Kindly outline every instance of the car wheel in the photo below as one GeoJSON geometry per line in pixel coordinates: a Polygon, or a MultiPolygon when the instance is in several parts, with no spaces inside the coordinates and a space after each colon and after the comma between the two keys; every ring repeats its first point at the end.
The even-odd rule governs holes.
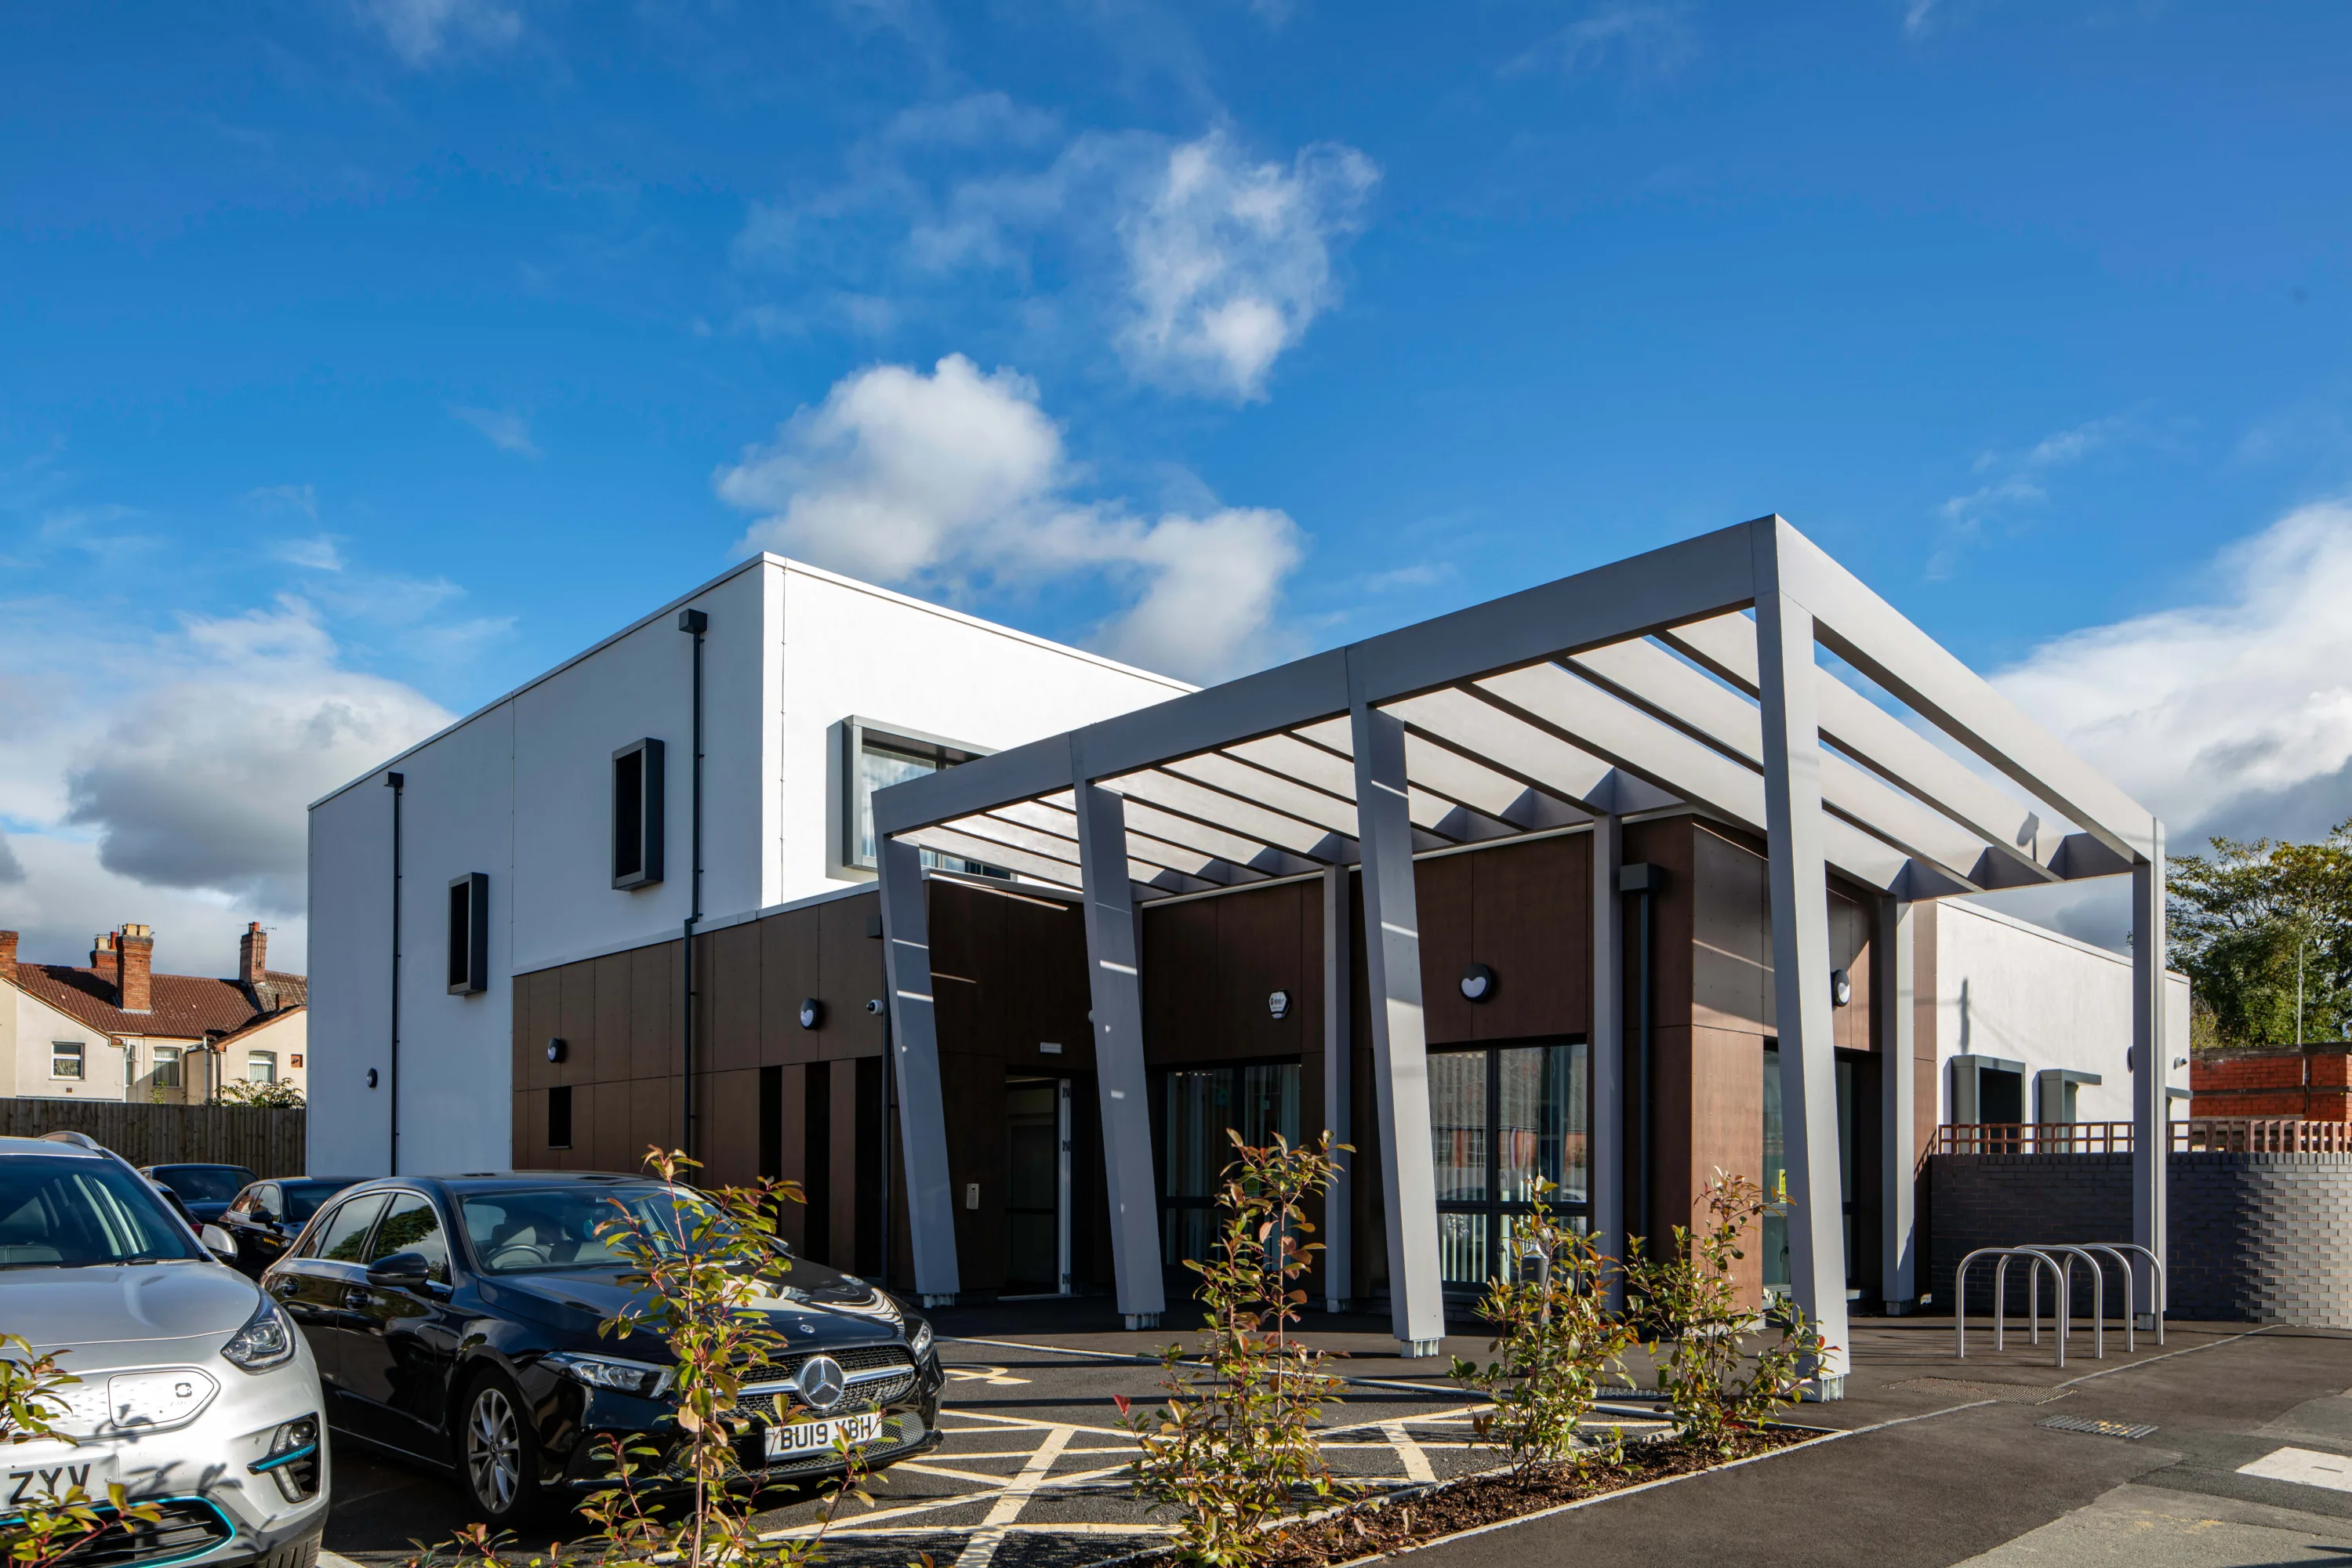
{"type": "Polygon", "coordinates": [[[530,1430],[528,1408],[512,1382],[497,1371],[485,1371],[471,1384],[462,1405],[457,1443],[460,1476],[478,1511],[490,1523],[508,1526],[528,1521],[539,1513],[541,1502],[536,1438],[530,1430]]]}

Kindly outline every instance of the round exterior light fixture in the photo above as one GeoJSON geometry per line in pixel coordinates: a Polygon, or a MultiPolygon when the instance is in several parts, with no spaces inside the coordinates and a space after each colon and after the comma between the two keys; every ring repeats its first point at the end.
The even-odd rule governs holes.
{"type": "Polygon", "coordinates": [[[366,1071],[366,1087],[371,1089],[378,1088],[379,1077],[377,1069],[371,1068],[366,1071]]]}
{"type": "Polygon", "coordinates": [[[545,1047],[546,1059],[551,1063],[560,1063],[565,1060],[568,1054],[568,1042],[562,1037],[550,1037],[545,1047]]]}
{"type": "Polygon", "coordinates": [[[1482,1003],[1490,999],[1495,993],[1496,982],[1495,972],[1487,965],[1481,963],[1472,963],[1462,973],[1459,983],[1460,993],[1465,999],[1475,1003],[1482,1003]]]}
{"type": "Polygon", "coordinates": [[[1270,1016],[1277,1020],[1284,1018],[1289,1010],[1290,1003],[1289,994],[1283,990],[1276,990],[1270,993],[1267,1001],[1270,1016]]]}
{"type": "Polygon", "coordinates": [[[1853,995],[1853,984],[1849,971],[1843,969],[1834,970],[1831,978],[1832,1006],[1842,1008],[1850,1005],[1853,995]]]}
{"type": "Polygon", "coordinates": [[[804,999],[799,1009],[798,1019],[801,1028],[814,1030],[823,1022],[824,1011],[823,1004],[816,998],[804,999]]]}

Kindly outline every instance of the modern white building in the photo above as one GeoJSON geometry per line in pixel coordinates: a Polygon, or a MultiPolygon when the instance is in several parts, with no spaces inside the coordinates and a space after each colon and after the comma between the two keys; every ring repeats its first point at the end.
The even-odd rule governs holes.
{"type": "Polygon", "coordinates": [[[395,1121],[403,1171],[501,1170],[518,1163],[509,1134],[515,975],[677,938],[698,906],[702,934],[873,880],[870,827],[858,816],[873,787],[1188,691],[1186,684],[780,557],[761,554],[735,567],[398,755],[310,807],[310,925],[315,1037],[327,1068],[312,1079],[310,1133],[314,1168],[373,1174],[393,1169],[395,1121]],[[633,871],[616,861],[615,808],[632,788],[647,825],[633,871]],[[694,747],[698,679],[702,741],[698,784],[694,747]],[[703,616],[700,634],[680,629],[686,616],[703,616]]]}

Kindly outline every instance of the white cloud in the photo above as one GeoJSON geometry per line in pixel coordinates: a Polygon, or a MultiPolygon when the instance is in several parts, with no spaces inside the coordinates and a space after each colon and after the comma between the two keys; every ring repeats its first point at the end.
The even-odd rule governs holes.
{"type": "Polygon", "coordinates": [[[309,484],[283,484],[257,488],[247,492],[244,498],[247,503],[267,509],[282,507],[299,511],[315,522],[318,513],[315,488],[309,484]]]}
{"type": "Polygon", "coordinates": [[[2021,454],[1981,453],[1971,467],[1984,480],[1971,491],[1948,498],[1936,508],[1939,522],[1937,542],[1925,570],[1929,581],[1942,581],[1952,575],[1962,552],[1982,539],[1988,522],[2018,508],[2048,501],[2047,475],[2118,443],[2132,433],[2128,420],[2113,415],[2049,435],[2021,454]]]}
{"type": "Polygon", "coordinates": [[[1598,65],[1605,57],[1616,56],[1629,73],[1638,76],[1662,76],[1685,61],[1693,51],[1694,43],[1684,8],[1680,5],[1617,3],[1599,5],[1549,35],[1507,64],[1507,73],[1545,68],[1572,73],[1598,65]]]}
{"type": "Polygon", "coordinates": [[[1089,577],[1108,583],[1129,601],[1097,630],[1097,646],[1129,661],[1201,679],[1260,665],[1279,648],[1275,621],[1283,580],[1302,556],[1302,536],[1286,514],[1266,509],[1204,508],[1202,517],[1171,512],[1149,521],[1115,503],[1079,500],[1059,428],[1040,406],[1035,384],[1008,369],[984,374],[962,355],[947,356],[928,375],[910,366],[878,365],[843,379],[822,404],[785,423],[775,439],[714,476],[719,495],[733,506],[761,514],[739,542],[741,551],[772,550],[865,578],[964,596],[987,588],[1017,589],[1089,577]]]}
{"type": "Polygon", "coordinates": [[[1219,392],[1245,401],[1264,397],[1265,378],[1277,354],[1299,342],[1312,320],[1338,300],[1330,257],[1333,243],[1354,229],[1379,171],[1370,159],[1345,145],[1319,144],[1301,151],[1289,165],[1246,161],[1221,131],[1171,150],[1142,203],[1128,211],[1119,223],[1133,310],[1120,342],[1130,361],[1152,379],[1219,392]]]}
{"type": "Polygon", "coordinates": [[[518,413],[453,405],[450,411],[453,416],[472,426],[501,450],[534,458],[541,455],[532,441],[528,420],[518,413]]]}
{"type": "Polygon", "coordinates": [[[2352,501],[2306,506],[2219,553],[2204,575],[2217,589],[2210,602],[2162,611],[2058,637],[1994,679],[2005,692],[2165,820],[2177,847],[2189,849],[2208,834],[2313,836],[2352,814],[2352,501]]]}
{"type": "Polygon", "coordinates": [[[520,36],[521,21],[519,10],[493,0],[354,0],[361,19],[379,32],[394,53],[411,68],[424,68],[450,53],[470,47],[493,48],[511,44],[520,36]]]}
{"type": "Polygon", "coordinates": [[[216,893],[271,911],[298,912],[304,907],[308,802],[449,721],[446,711],[404,684],[341,668],[332,640],[309,605],[289,596],[269,610],[221,618],[189,617],[150,667],[152,679],[126,691],[100,732],[83,739],[66,771],[66,824],[95,834],[104,868],[147,885],[216,893]]]}
{"type": "Polygon", "coordinates": [[[320,535],[308,538],[291,539],[280,542],[273,548],[273,554],[281,561],[306,570],[338,573],[344,569],[345,563],[337,539],[331,535],[320,535]]]}

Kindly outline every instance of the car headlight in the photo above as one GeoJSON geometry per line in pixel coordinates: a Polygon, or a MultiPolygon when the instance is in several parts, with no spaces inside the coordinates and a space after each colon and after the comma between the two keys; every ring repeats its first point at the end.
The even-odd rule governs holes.
{"type": "Polygon", "coordinates": [[[913,1358],[919,1363],[931,1348],[934,1339],[934,1333],[931,1326],[927,1321],[919,1321],[909,1337],[909,1347],[913,1358]]]}
{"type": "Polygon", "coordinates": [[[591,1387],[608,1389],[645,1397],[656,1397],[669,1389],[674,1369],[625,1359],[575,1352],[552,1352],[543,1358],[546,1363],[558,1368],[572,1379],[591,1387]]]}
{"type": "Polygon", "coordinates": [[[293,1359],[296,1348],[296,1329],[275,1301],[265,1296],[248,1321],[222,1347],[222,1356],[247,1372],[260,1372],[279,1366],[293,1359]]]}

